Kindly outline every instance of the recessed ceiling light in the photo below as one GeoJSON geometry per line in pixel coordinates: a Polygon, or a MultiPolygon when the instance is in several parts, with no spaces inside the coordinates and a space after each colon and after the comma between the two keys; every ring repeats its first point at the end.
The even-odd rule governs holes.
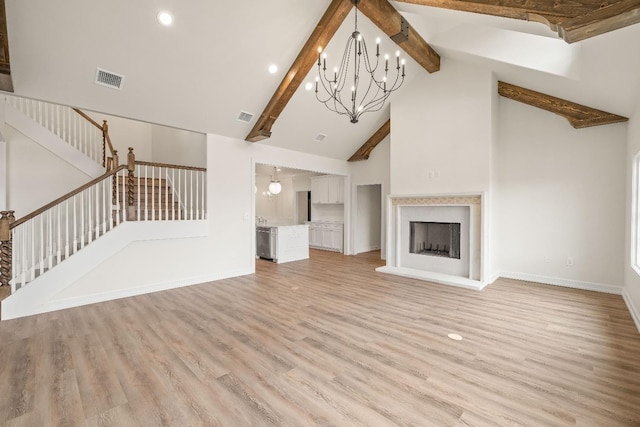
{"type": "Polygon", "coordinates": [[[165,11],[162,11],[158,13],[157,18],[158,22],[163,25],[166,26],[170,26],[173,22],[173,17],[170,13],[165,11]]]}
{"type": "Polygon", "coordinates": [[[310,91],[313,87],[313,83],[309,82],[308,81],[305,85],[305,90],[310,91]]]}
{"type": "Polygon", "coordinates": [[[268,68],[269,73],[274,74],[278,71],[278,67],[274,64],[271,64],[268,68]]]}

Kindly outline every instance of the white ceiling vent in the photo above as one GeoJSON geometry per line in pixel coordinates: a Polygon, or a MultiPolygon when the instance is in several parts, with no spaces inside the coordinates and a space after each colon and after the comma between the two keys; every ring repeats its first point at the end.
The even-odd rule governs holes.
{"type": "Polygon", "coordinates": [[[99,85],[121,90],[123,85],[124,75],[120,75],[100,68],[97,68],[95,83],[99,85]]]}
{"type": "Polygon", "coordinates": [[[243,111],[242,110],[237,118],[238,121],[246,123],[250,123],[254,116],[254,114],[243,111]]]}
{"type": "Polygon", "coordinates": [[[314,137],[313,141],[318,142],[323,142],[327,135],[319,133],[314,137]]]}

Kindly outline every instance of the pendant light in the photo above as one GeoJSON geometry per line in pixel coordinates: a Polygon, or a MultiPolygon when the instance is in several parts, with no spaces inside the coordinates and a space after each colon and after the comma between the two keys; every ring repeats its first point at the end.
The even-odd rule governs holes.
{"type": "Polygon", "coordinates": [[[274,175],[273,175],[270,183],[268,188],[270,193],[274,195],[276,195],[280,193],[282,189],[282,186],[277,176],[278,168],[274,166],[274,175]]]}

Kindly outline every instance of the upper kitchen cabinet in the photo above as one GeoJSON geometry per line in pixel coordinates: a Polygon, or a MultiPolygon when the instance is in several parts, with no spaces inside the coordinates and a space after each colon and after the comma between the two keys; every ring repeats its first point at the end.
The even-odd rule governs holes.
{"type": "Polygon", "coordinates": [[[323,175],[325,176],[311,177],[311,200],[313,204],[344,204],[344,178],[340,176],[323,175]]]}

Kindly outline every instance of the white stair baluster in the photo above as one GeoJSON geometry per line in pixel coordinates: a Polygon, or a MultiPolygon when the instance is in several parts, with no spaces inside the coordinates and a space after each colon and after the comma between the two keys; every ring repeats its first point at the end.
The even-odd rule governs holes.
{"type": "Polygon", "coordinates": [[[176,220],[176,210],[175,205],[176,207],[176,200],[178,203],[178,209],[179,207],[179,202],[180,200],[177,191],[175,176],[175,168],[173,168],[172,171],[172,193],[176,195],[177,196],[177,200],[173,199],[174,202],[172,208],[172,220],[176,220]]]}
{"type": "Polygon", "coordinates": [[[193,204],[193,172],[191,169],[189,172],[189,187],[190,213],[190,218],[188,219],[192,220],[194,219],[193,204]]]}
{"type": "MultiPolygon", "coordinates": [[[[165,220],[169,220],[169,188],[168,169],[164,168],[164,172],[161,176],[164,176],[165,184],[165,195],[164,193],[165,199],[165,215],[163,219],[165,220]]],[[[160,168],[161,171],[163,168],[160,168]]]]}
{"type": "Polygon", "coordinates": [[[86,206],[86,210],[87,226],[86,230],[87,234],[87,244],[91,243],[93,239],[93,232],[92,221],[93,217],[92,212],[92,188],[89,188],[81,193],[86,195],[85,202],[84,206],[86,206]]]}
{"type": "Polygon", "coordinates": [[[155,220],[156,203],[155,198],[155,167],[152,167],[151,170],[151,216],[152,220],[155,220]]]}
{"type": "Polygon", "coordinates": [[[45,245],[44,238],[44,226],[43,222],[44,220],[44,216],[40,214],[39,219],[39,228],[38,232],[39,242],[39,253],[38,264],[40,271],[41,275],[44,271],[44,243],[45,245]]]}
{"type": "Polygon", "coordinates": [[[47,218],[46,219],[46,223],[47,231],[46,229],[47,241],[47,245],[46,243],[47,251],[46,255],[48,262],[48,267],[50,270],[53,266],[53,231],[52,214],[52,210],[48,210],[46,213],[47,218]]]}
{"type": "Polygon", "coordinates": [[[69,202],[68,198],[65,202],[65,208],[64,206],[65,212],[65,220],[64,218],[65,226],[65,259],[69,257],[70,254],[69,249],[69,229],[70,225],[69,212],[68,206],[69,208],[69,202]]]}

